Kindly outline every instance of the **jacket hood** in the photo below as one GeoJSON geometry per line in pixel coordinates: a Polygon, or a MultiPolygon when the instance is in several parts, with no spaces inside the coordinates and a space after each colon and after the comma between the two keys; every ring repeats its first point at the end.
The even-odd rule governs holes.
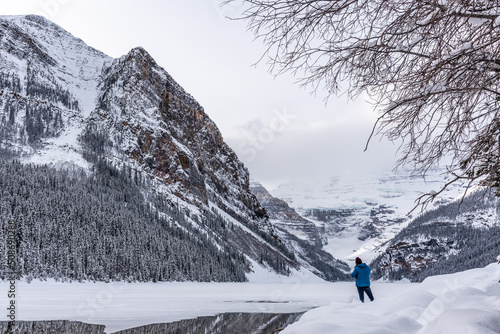
{"type": "Polygon", "coordinates": [[[367,264],[363,263],[360,264],[356,266],[360,268],[360,269],[364,269],[364,268],[368,267],[367,264]]]}

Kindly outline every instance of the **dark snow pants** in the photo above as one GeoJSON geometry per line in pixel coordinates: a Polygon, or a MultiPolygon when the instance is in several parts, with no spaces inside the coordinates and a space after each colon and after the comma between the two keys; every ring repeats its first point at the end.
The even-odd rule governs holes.
{"type": "Polygon", "coordinates": [[[360,301],[364,303],[364,295],[365,291],[368,297],[369,297],[370,301],[373,301],[374,299],[372,292],[370,288],[371,287],[357,287],[358,292],[360,300],[360,301]]]}

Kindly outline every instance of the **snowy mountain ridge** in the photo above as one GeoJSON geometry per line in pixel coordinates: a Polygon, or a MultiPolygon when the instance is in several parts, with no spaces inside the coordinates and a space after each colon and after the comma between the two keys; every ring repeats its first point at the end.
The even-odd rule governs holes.
{"type": "MultiPolygon", "coordinates": [[[[103,67],[111,62],[112,58],[97,50],[87,45],[82,41],[52,22],[40,16],[30,15],[26,16],[0,16],[4,28],[8,26],[7,34],[15,40],[19,37],[25,38],[30,48],[36,51],[32,53],[21,54],[22,59],[16,58],[21,55],[15,52],[2,53],[2,65],[21,78],[26,75],[29,63],[31,71],[44,70],[45,83],[65,87],[74,97],[78,102],[78,110],[82,112],[84,117],[88,116],[95,106],[95,101],[98,93],[97,84],[103,67]],[[32,67],[36,63],[40,68],[32,67]]],[[[16,47],[9,43],[9,39],[4,36],[2,40],[4,49],[16,47]]]]}

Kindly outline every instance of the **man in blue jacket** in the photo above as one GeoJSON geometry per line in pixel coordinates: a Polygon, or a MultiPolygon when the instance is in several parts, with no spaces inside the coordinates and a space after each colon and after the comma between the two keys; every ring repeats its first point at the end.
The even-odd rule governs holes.
{"type": "Polygon", "coordinates": [[[364,303],[364,294],[365,292],[372,302],[374,299],[372,292],[370,288],[370,275],[371,271],[368,265],[362,262],[362,261],[358,256],[355,260],[356,266],[351,274],[351,276],[356,278],[356,285],[358,292],[360,300],[364,303]]]}

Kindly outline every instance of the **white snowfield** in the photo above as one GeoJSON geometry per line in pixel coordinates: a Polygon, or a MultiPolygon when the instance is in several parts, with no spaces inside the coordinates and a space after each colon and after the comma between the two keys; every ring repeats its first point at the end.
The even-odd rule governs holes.
{"type": "MultiPolygon", "coordinates": [[[[352,334],[403,334],[407,333],[424,334],[483,334],[500,333],[500,265],[495,263],[486,267],[450,275],[431,277],[420,284],[410,283],[372,283],[375,302],[359,303],[353,282],[332,283],[321,281],[312,274],[301,272],[285,278],[261,271],[253,274],[249,283],[94,283],[18,282],[16,286],[16,320],[70,320],[106,325],[107,333],[154,323],[161,323],[231,312],[268,313],[287,313],[307,311],[298,322],[288,326],[282,333],[289,334],[347,333],[352,334]]],[[[8,292],[9,282],[0,282],[0,305],[9,306],[8,292]]]]}
{"type": "Polygon", "coordinates": [[[374,302],[362,304],[358,301],[346,305],[345,301],[337,300],[332,301],[330,305],[314,309],[308,312],[297,322],[287,327],[282,334],[325,333],[380,334],[487,334],[500,333],[500,265],[495,263],[484,268],[471,270],[454,274],[438,276],[428,278],[421,284],[401,285],[395,284],[374,284],[372,289],[376,298],[374,302]]]}

